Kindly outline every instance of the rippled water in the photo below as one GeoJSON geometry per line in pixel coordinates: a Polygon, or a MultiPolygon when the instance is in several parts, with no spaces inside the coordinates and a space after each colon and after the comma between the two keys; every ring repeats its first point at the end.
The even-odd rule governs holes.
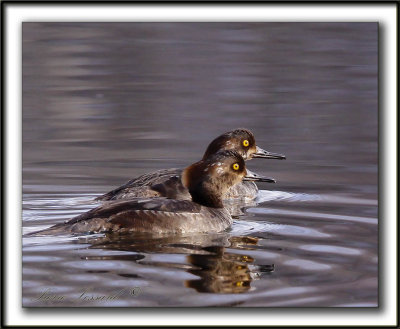
{"type": "Polygon", "coordinates": [[[32,232],[69,219],[96,206],[95,197],[143,173],[162,168],[182,167],[199,159],[210,141],[221,133],[239,127],[247,127],[254,132],[258,145],[268,150],[286,154],[287,161],[255,159],[247,164],[251,170],[277,179],[277,185],[261,184],[256,202],[240,206],[243,212],[228,231],[215,234],[162,236],[138,235],[125,236],[105,235],[23,237],[23,305],[28,307],[51,306],[340,306],[376,306],[378,302],[378,262],[377,39],[377,23],[259,23],[255,24],[235,23],[213,24],[142,23],[138,24],[23,23],[23,233],[32,232]]]}

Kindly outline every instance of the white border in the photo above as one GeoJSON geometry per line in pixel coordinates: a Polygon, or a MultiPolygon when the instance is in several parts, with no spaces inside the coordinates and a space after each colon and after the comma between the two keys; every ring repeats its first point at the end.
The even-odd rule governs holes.
{"type": "Polygon", "coordinates": [[[396,76],[397,68],[396,57],[396,4],[322,5],[272,5],[264,4],[247,6],[241,5],[196,6],[174,5],[90,5],[16,5],[8,3],[5,7],[6,13],[5,39],[6,73],[5,85],[6,109],[6,152],[5,157],[6,171],[6,214],[3,220],[7,220],[6,231],[5,265],[6,283],[5,311],[7,325],[186,325],[293,325],[359,325],[372,326],[395,325],[397,304],[396,297],[397,286],[396,279],[397,250],[396,245],[397,220],[396,211],[397,190],[396,155],[397,151],[396,128],[397,117],[396,96],[397,85],[396,76]],[[223,310],[213,311],[209,309],[175,311],[171,309],[165,311],[128,310],[71,310],[64,312],[50,310],[40,312],[28,311],[21,308],[21,247],[20,243],[21,193],[21,30],[21,22],[28,21],[131,21],[218,21],[306,22],[339,21],[378,21],[383,32],[384,42],[380,50],[381,64],[380,97],[384,119],[381,123],[381,135],[386,151],[380,170],[384,188],[384,211],[385,232],[381,236],[381,249],[385,254],[384,267],[381,271],[380,283],[385,282],[381,288],[381,302],[384,307],[378,311],[373,309],[362,310],[350,309],[346,310],[332,309],[288,309],[284,310],[270,309],[254,312],[249,309],[236,309],[229,313],[223,310]]]}

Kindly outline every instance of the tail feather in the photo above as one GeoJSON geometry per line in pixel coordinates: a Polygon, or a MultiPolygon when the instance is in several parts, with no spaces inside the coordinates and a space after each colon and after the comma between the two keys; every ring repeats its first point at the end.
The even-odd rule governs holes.
{"type": "Polygon", "coordinates": [[[72,233],[70,226],[62,224],[57,224],[53,226],[39,231],[37,231],[31,232],[23,235],[23,237],[40,236],[60,235],[61,234],[68,234],[72,233]]]}

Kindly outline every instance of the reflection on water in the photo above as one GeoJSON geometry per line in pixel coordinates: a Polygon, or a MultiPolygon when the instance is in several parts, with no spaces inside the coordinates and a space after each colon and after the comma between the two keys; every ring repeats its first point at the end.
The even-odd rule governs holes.
{"type": "Polygon", "coordinates": [[[29,307],[52,306],[109,306],[113,307],[192,306],[376,306],[378,262],[377,158],[377,23],[228,23],[164,24],[94,23],[23,23],[23,233],[32,232],[69,219],[98,205],[94,198],[138,175],[157,169],[185,166],[197,160],[213,138],[226,131],[239,127],[251,128],[260,147],[287,155],[287,161],[253,160],[247,164],[251,170],[277,179],[277,185],[261,184],[258,198],[253,202],[227,204],[236,217],[233,225],[227,232],[178,236],[130,235],[32,236],[23,238],[23,305],[29,307]]]}
{"type": "MultiPolygon", "coordinates": [[[[262,273],[273,272],[274,265],[264,265],[249,267],[255,260],[249,255],[226,252],[225,243],[228,247],[242,249],[249,245],[257,245],[258,238],[236,236],[232,237],[222,235],[169,236],[165,237],[145,236],[126,236],[114,235],[86,240],[85,243],[90,243],[92,248],[107,250],[116,250],[139,253],[186,254],[186,264],[161,261],[157,260],[144,260],[145,256],[139,255],[122,257],[118,255],[114,256],[89,256],[84,258],[88,260],[129,260],[136,261],[140,264],[159,267],[160,271],[164,268],[171,269],[182,269],[200,278],[199,279],[185,280],[183,285],[194,289],[199,292],[228,293],[241,293],[249,290],[251,281],[262,273]]],[[[126,277],[139,277],[135,274],[124,275],[126,277]]]]}

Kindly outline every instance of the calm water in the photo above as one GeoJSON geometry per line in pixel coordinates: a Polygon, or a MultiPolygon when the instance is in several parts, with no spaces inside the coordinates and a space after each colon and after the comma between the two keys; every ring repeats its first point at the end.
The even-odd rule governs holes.
{"type": "Polygon", "coordinates": [[[258,145],[268,150],[286,154],[286,161],[256,159],[247,164],[251,170],[277,179],[277,185],[261,184],[257,202],[237,205],[243,211],[230,230],[216,234],[173,236],[134,235],[121,237],[100,235],[39,237],[23,238],[23,305],[28,307],[51,306],[126,306],[130,307],[175,306],[378,306],[378,180],[377,23],[289,24],[285,23],[249,24],[240,23],[206,24],[149,23],[131,24],[23,23],[23,233],[31,232],[69,219],[98,205],[92,199],[134,177],[156,169],[185,166],[199,159],[210,141],[221,133],[244,126],[254,132],[258,145]]]}

